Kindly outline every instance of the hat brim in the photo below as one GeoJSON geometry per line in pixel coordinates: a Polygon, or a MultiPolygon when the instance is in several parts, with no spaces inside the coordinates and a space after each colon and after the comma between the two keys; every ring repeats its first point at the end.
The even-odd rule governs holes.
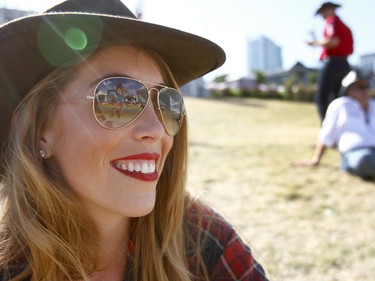
{"type": "Polygon", "coordinates": [[[68,61],[80,59],[84,60],[88,54],[101,46],[116,43],[132,44],[149,47],[161,55],[173,73],[177,82],[181,86],[221,66],[225,61],[225,53],[220,47],[211,41],[196,35],[179,30],[131,18],[89,13],[50,13],[26,17],[20,19],[4,25],[0,29],[0,59],[2,63],[0,67],[0,86],[2,94],[12,104],[17,104],[35,84],[56,68],[62,66],[68,61]],[[77,29],[85,38],[86,42],[82,47],[70,46],[66,40],[66,33],[72,29],[77,29]],[[49,38],[53,35],[57,38],[49,38]]]}
{"type": "Polygon", "coordinates": [[[342,7],[340,6],[342,5],[330,3],[329,5],[323,5],[316,11],[315,15],[319,15],[322,11],[323,10],[329,8],[334,8],[334,9],[342,7]]]}

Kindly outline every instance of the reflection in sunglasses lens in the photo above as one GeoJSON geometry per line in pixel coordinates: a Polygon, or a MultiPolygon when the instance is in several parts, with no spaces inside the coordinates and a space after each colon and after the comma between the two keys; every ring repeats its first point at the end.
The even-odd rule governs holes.
{"type": "Polygon", "coordinates": [[[147,89],[140,83],[133,80],[121,78],[111,78],[101,82],[97,88],[96,92],[95,107],[94,106],[96,117],[103,126],[110,128],[120,128],[126,126],[137,118],[142,112],[147,104],[148,94],[147,89]]]}
{"type": "MultiPolygon", "coordinates": [[[[121,128],[133,122],[144,110],[147,104],[149,96],[148,90],[144,84],[138,81],[127,78],[119,77],[117,78],[108,78],[99,83],[95,91],[94,110],[95,116],[100,124],[107,128],[121,128]]],[[[181,94],[176,90],[171,88],[162,88],[159,93],[158,98],[158,103],[160,108],[161,118],[165,128],[168,134],[173,135],[177,133],[182,123],[184,109],[183,98],[181,94]]]]}
{"type": "Polygon", "coordinates": [[[159,97],[159,101],[160,109],[163,121],[167,130],[169,134],[174,135],[179,129],[181,125],[183,116],[184,108],[183,100],[181,94],[175,90],[170,88],[165,88],[160,91],[159,97]]]}

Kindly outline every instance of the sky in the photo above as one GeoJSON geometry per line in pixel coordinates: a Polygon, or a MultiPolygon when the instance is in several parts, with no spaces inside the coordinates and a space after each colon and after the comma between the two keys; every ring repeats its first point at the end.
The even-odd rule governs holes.
{"type": "MultiPolygon", "coordinates": [[[[213,41],[222,47],[226,53],[227,59],[224,65],[205,77],[207,81],[221,75],[228,75],[230,80],[249,75],[246,48],[249,40],[263,36],[267,37],[282,48],[283,69],[288,69],[299,61],[308,67],[321,67],[318,60],[320,49],[308,46],[306,42],[310,37],[311,32],[315,33],[316,37],[321,37],[324,22],[322,18],[315,15],[315,11],[325,1],[317,0],[181,0],[121,0],[125,5],[135,13],[138,7],[142,7],[142,20],[175,28],[202,36],[213,41]]],[[[375,38],[373,28],[375,24],[375,0],[341,0],[336,2],[343,6],[336,11],[338,15],[352,30],[355,42],[355,52],[349,59],[352,65],[358,64],[360,55],[375,53],[375,38]]],[[[62,0],[0,0],[0,6],[39,12],[44,11],[62,0]]]]}

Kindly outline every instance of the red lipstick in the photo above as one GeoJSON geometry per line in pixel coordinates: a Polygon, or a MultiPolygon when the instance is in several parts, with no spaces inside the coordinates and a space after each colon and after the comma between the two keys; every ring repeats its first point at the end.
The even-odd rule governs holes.
{"type": "Polygon", "coordinates": [[[157,180],[159,175],[156,166],[157,161],[161,156],[157,153],[141,153],[137,154],[128,156],[111,161],[111,165],[117,170],[123,174],[130,177],[143,181],[153,181],[157,180]]]}

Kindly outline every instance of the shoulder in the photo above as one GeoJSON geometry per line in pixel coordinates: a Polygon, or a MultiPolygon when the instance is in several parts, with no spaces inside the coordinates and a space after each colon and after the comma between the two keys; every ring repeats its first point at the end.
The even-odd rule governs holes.
{"type": "Polygon", "coordinates": [[[331,108],[331,110],[338,109],[344,106],[348,105],[353,104],[353,100],[350,98],[346,96],[343,96],[333,100],[329,105],[329,108],[331,108]]]}
{"type": "Polygon", "coordinates": [[[328,17],[327,16],[326,21],[327,23],[336,24],[341,24],[342,22],[339,16],[335,15],[333,15],[328,17]]]}
{"type": "MultiPolygon", "coordinates": [[[[211,280],[218,280],[215,278],[223,278],[223,280],[233,280],[228,278],[237,278],[234,280],[267,280],[264,272],[262,266],[255,261],[253,257],[250,249],[241,239],[231,224],[226,221],[223,217],[209,207],[199,203],[193,204],[187,209],[187,223],[194,242],[201,241],[200,247],[200,253],[206,267],[211,280]]],[[[197,245],[190,245],[190,250],[197,245]]]]}
{"type": "Polygon", "coordinates": [[[336,99],[332,101],[329,105],[327,109],[327,113],[326,115],[327,119],[333,118],[337,118],[339,115],[346,114],[350,111],[356,110],[358,106],[356,101],[351,98],[347,96],[343,96],[336,99]]]}
{"type": "Polygon", "coordinates": [[[218,213],[206,205],[200,202],[194,202],[188,206],[186,213],[186,221],[193,237],[199,234],[205,236],[205,238],[209,237],[214,240],[221,249],[229,241],[235,232],[233,226],[227,221],[218,213]]]}
{"type": "Polygon", "coordinates": [[[326,26],[332,28],[332,32],[333,31],[336,33],[340,33],[340,34],[344,32],[350,31],[350,30],[346,24],[336,15],[332,15],[334,16],[327,17],[326,20],[326,26]]]}

